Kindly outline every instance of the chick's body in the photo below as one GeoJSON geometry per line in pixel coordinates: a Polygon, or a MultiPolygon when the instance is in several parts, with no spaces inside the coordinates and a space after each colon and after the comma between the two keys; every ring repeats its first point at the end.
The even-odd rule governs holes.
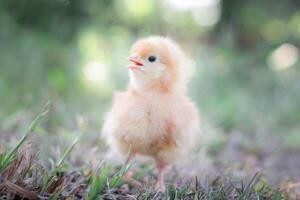
{"type": "Polygon", "coordinates": [[[115,96],[113,107],[108,117],[108,126],[106,132],[111,134],[108,136],[109,142],[113,148],[124,155],[127,155],[129,151],[141,154],[152,156],[168,164],[174,161],[182,155],[192,144],[195,131],[197,127],[197,112],[194,106],[184,94],[177,93],[165,94],[141,94],[131,89],[127,91],[119,94],[115,96]]]}
{"type": "Polygon", "coordinates": [[[192,145],[195,140],[195,135],[198,131],[198,111],[194,104],[191,102],[186,93],[186,83],[187,59],[179,46],[173,41],[169,39],[155,36],[140,40],[133,45],[130,59],[133,65],[129,66],[130,83],[126,91],[117,93],[114,97],[112,108],[108,113],[102,131],[108,142],[111,147],[121,154],[126,155],[130,152],[126,162],[130,161],[134,155],[138,154],[150,156],[156,161],[158,172],[158,180],[157,189],[164,190],[163,175],[165,167],[180,158],[192,145]]]}

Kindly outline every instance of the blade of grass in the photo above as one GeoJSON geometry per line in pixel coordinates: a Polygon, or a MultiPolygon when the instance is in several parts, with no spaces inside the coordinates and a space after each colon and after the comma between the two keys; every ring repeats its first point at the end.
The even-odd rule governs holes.
{"type": "Polygon", "coordinates": [[[101,170],[99,170],[93,175],[92,180],[91,186],[89,191],[88,194],[87,199],[89,200],[93,200],[100,199],[100,195],[104,188],[104,186],[108,178],[111,171],[111,167],[109,165],[105,164],[103,166],[102,164],[101,170]]]}
{"type": "MultiPolygon", "coordinates": [[[[251,193],[251,189],[253,189],[253,186],[256,184],[259,177],[259,172],[255,173],[254,175],[246,186],[243,190],[243,192],[239,198],[239,200],[245,199],[249,199],[248,198],[251,193]]],[[[242,185],[244,185],[243,183],[242,185]]]]}
{"type": "Polygon", "coordinates": [[[117,186],[122,182],[122,178],[127,171],[131,168],[131,164],[127,164],[129,165],[123,165],[119,172],[114,175],[111,179],[109,183],[110,187],[113,188],[117,186]]]}
{"type": "Polygon", "coordinates": [[[2,154],[0,158],[0,173],[1,173],[6,169],[9,164],[14,158],[16,153],[20,147],[26,140],[29,136],[35,129],[38,123],[49,111],[49,103],[48,101],[44,108],[35,118],[30,124],[27,129],[26,132],[13,149],[8,152],[2,154]]]}
{"type": "Polygon", "coordinates": [[[57,173],[61,171],[63,164],[66,159],[70,154],[72,150],[73,150],[75,146],[78,142],[81,137],[82,137],[83,133],[82,131],[73,141],[71,145],[64,151],[63,155],[59,161],[55,166],[54,168],[50,170],[50,172],[45,175],[42,179],[41,181],[42,183],[42,189],[43,191],[47,188],[49,184],[51,184],[56,176],[57,173]]]}
{"type": "Polygon", "coordinates": [[[82,137],[83,133],[81,131],[80,135],[79,135],[74,139],[72,143],[66,150],[60,160],[56,165],[56,167],[59,167],[57,168],[61,167],[65,160],[74,148],[75,146],[78,142],[81,137],[82,137]]]}

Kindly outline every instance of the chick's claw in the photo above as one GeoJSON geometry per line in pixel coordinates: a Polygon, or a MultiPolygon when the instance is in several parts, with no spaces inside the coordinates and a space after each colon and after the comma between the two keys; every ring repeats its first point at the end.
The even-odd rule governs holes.
{"type": "Polygon", "coordinates": [[[165,189],[165,184],[158,181],[155,187],[155,190],[158,192],[165,192],[166,188],[165,189]]]}
{"type": "Polygon", "coordinates": [[[130,170],[123,175],[123,180],[125,181],[132,186],[135,187],[141,188],[143,185],[142,183],[134,179],[133,175],[134,175],[133,171],[130,170]]]}

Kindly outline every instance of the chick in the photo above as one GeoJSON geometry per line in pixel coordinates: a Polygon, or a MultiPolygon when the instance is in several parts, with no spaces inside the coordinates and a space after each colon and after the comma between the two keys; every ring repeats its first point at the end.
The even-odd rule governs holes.
{"type": "MultiPolygon", "coordinates": [[[[158,36],[152,36],[147,38],[139,40],[133,45],[129,59],[132,64],[128,67],[129,71],[130,82],[126,91],[114,94],[112,109],[107,113],[102,133],[106,138],[109,145],[119,153],[127,157],[125,164],[128,164],[137,154],[152,157],[156,163],[158,174],[158,178],[156,188],[159,191],[165,191],[164,174],[166,167],[170,165],[183,156],[192,145],[195,140],[195,135],[199,129],[198,111],[187,95],[186,80],[186,73],[188,66],[186,57],[180,47],[171,39],[158,36]]],[[[126,174],[127,178],[132,175],[126,174]]]]}

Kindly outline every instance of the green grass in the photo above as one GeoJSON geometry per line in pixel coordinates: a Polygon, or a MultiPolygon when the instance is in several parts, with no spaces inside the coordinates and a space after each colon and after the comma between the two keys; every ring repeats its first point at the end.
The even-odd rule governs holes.
{"type": "Polygon", "coordinates": [[[99,199],[100,197],[100,195],[99,195],[103,190],[105,185],[106,185],[111,169],[108,165],[101,163],[99,169],[94,172],[91,178],[91,184],[90,189],[87,195],[87,199],[90,200],[99,199]]]}
{"type": "Polygon", "coordinates": [[[48,103],[46,108],[36,116],[27,129],[23,136],[15,146],[15,147],[0,154],[1,167],[0,176],[0,198],[19,198],[36,199],[41,198],[55,200],[60,199],[73,198],[93,200],[100,199],[127,199],[131,197],[138,199],[168,199],[172,200],[181,199],[191,199],[195,200],[206,199],[212,200],[229,199],[237,199],[241,200],[256,199],[271,199],[276,200],[289,198],[290,193],[284,192],[284,189],[270,186],[261,175],[256,174],[250,179],[243,180],[224,175],[212,181],[208,181],[208,179],[201,183],[197,178],[189,181],[189,184],[181,185],[176,182],[169,184],[165,193],[158,193],[147,183],[143,182],[142,177],[147,176],[148,168],[141,165],[142,173],[137,178],[146,186],[139,188],[130,187],[122,180],[122,176],[128,171],[131,166],[123,166],[117,171],[118,166],[113,166],[101,161],[99,165],[96,169],[89,168],[90,173],[86,174],[79,170],[74,170],[72,166],[64,164],[79,141],[81,134],[73,140],[70,146],[66,148],[58,162],[51,168],[44,167],[40,164],[35,151],[31,145],[25,145],[29,137],[34,131],[42,117],[44,117],[48,111],[48,103]]]}
{"type": "Polygon", "coordinates": [[[0,154],[0,173],[2,173],[15,158],[17,152],[21,146],[35,129],[37,125],[37,124],[40,120],[43,117],[48,113],[49,109],[48,110],[49,103],[47,103],[44,110],[38,114],[34,120],[31,123],[27,129],[25,134],[23,136],[19,141],[15,147],[9,151],[0,154]]]}

